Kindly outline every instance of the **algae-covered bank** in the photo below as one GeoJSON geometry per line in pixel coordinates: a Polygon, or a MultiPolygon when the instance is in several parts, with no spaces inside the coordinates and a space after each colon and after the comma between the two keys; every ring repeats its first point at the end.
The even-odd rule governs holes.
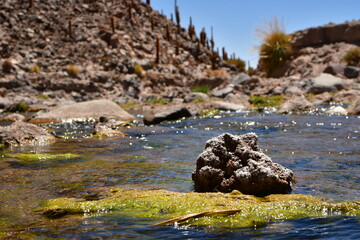
{"type": "Polygon", "coordinates": [[[173,122],[166,122],[156,126],[139,126],[123,129],[125,137],[90,138],[94,126],[89,123],[68,123],[51,125],[52,131],[61,136],[67,134],[68,138],[60,139],[50,145],[22,146],[0,148],[0,238],[21,239],[196,239],[287,239],[297,236],[304,239],[317,238],[358,238],[360,221],[359,210],[360,188],[358,177],[360,173],[359,162],[359,119],[355,116],[299,115],[282,115],[267,113],[225,113],[220,111],[216,117],[195,117],[173,122]],[[222,193],[195,193],[192,179],[197,157],[203,151],[206,141],[225,132],[238,135],[254,132],[259,137],[258,146],[275,162],[293,171],[296,182],[292,186],[291,194],[256,197],[238,192],[222,193]]]}
{"type": "Polygon", "coordinates": [[[295,194],[291,195],[278,194],[265,197],[256,197],[249,195],[244,195],[235,190],[229,194],[219,193],[198,193],[194,192],[186,193],[182,193],[163,190],[142,190],[114,189],[108,192],[107,198],[94,201],[87,201],[83,199],[65,198],[59,198],[45,201],[37,210],[49,218],[56,218],[69,214],[102,213],[112,211],[122,211],[131,216],[141,218],[164,219],[178,218],[168,222],[162,222],[165,224],[177,223],[185,219],[184,224],[214,226],[228,228],[246,227],[262,225],[268,222],[287,220],[308,217],[322,217],[335,215],[360,216],[360,201],[336,203],[328,203],[319,198],[308,195],[295,194]],[[190,214],[196,214],[192,216],[186,217],[190,214]],[[180,218],[184,215],[184,219],[180,218]]]}

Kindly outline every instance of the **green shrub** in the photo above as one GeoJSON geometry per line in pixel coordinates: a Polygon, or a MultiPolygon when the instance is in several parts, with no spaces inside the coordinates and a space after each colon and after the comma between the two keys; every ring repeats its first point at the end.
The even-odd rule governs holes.
{"type": "Polygon", "coordinates": [[[353,48],[352,48],[346,52],[342,59],[344,61],[349,65],[356,65],[360,63],[360,47],[355,47],[353,48]]]}
{"type": "Polygon", "coordinates": [[[37,94],[37,98],[46,100],[49,99],[49,96],[43,94],[39,94],[38,96],[37,94]]]}
{"type": "Polygon", "coordinates": [[[292,53],[291,39],[291,35],[286,34],[283,24],[280,24],[275,16],[272,21],[268,22],[264,21],[264,25],[257,30],[257,34],[260,39],[262,43],[259,50],[260,57],[259,61],[259,65],[260,69],[264,71],[269,75],[270,75],[277,69],[282,66],[291,55],[292,53]]]}
{"type": "Polygon", "coordinates": [[[230,60],[226,60],[225,62],[232,65],[236,66],[239,70],[239,71],[244,72],[245,72],[245,68],[246,64],[243,60],[239,59],[228,59],[230,60]]]}
{"type": "Polygon", "coordinates": [[[200,92],[204,93],[208,94],[206,93],[210,92],[210,87],[206,85],[196,85],[190,89],[192,90],[190,91],[195,92],[200,92]]]}
{"type": "Polygon", "coordinates": [[[250,76],[254,74],[255,73],[255,69],[251,67],[249,67],[247,71],[248,75],[250,75],[250,76]]]}
{"type": "Polygon", "coordinates": [[[250,100],[254,106],[258,108],[271,107],[275,107],[280,105],[283,101],[283,97],[279,95],[275,96],[250,96],[250,100]]]}
{"type": "Polygon", "coordinates": [[[147,104],[166,104],[170,101],[169,100],[160,98],[155,98],[151,100],[146,103],[147,104]]]}
{"type": "Polygon", "coordinates": [[[10,106],[8,110],[10,112],[27,112],[29,108],[30,107],[26,104],[22,102],[15,104],[10,106]]]}

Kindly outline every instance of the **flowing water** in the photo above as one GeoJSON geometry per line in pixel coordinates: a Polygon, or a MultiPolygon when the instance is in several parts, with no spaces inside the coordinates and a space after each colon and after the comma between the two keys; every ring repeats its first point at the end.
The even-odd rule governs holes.
{"type": "Polygon", "coordinates": [[[297,182],[293,187],[293,193],[308,194],[325,197],[330,201],[352,201],[360,199],[360,118],[356,116],[332,116],[317,114],[295,115],[286,115],[243,113],[224,113],[213,118],[192,118],[149,127],[141,126],[125,129],[127,137],[120,137],[99,139],[86,137],[91,133],[92,124],[63,124],[50,126],[54,133],[70,138],[48,146],[28,147],[17,147],[1,150],[0,155],[0,233],[11,238],[36,239],[56,238],[61,239],[117,239],[121,238],[144,239],[215,239],[223,238],[260,239],[287,239],[291,238],[312,239],[360,239],[360,217],[337,216],[318,218],[305,218],[288,221],[269,223],[259,228],[222,229],[214,227],[193,227],[185,225],[156,227],[150,226],[160,219],[139,219],[124,215],[118,211],[99,214],[66,216],[58,219],[48,219],[32,211],[42,200],[59,197],[84,197],[110,187],[117,187],[143,189],[163,189],[184,192],[194,190],[190,175],[194,169],[197,156],[202,152],[206,140],[224,133],[241,134],[254,131],[259,137],[258,144],[273,161],[293,170],[297,182]],[[67,160],[28,162],[20,160],[10,155],[24,152],[51,153],[76,153],[82,156],[67,160]]]}

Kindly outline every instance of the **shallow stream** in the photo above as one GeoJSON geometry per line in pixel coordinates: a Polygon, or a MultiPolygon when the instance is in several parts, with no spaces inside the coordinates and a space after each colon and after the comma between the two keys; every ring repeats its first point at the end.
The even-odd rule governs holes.
{"type": "Polygon", "coordinates": [[[68,239],[109,239],[130,238],[141,239],[217,239],[221,238],[262,239],[287,239],[291,238],[314,239],[360,239],[360,217],[337,216],[318,218],[308,218],[272,223],[257,228],[223,229],[212,227],[191,227],[186,225],[158,227],[150,226],[160,220],[132,218],[119,212],[112,212],[88,215],[76,215],[50,220],[32,211],[42,200],[59,197],[98,197],[104,189],[115,187],[145,189],[164,189],[185,192],[194,190],[190,175],[194,169],[197,156],[202,152],[206,140],[226,132],[237,134],[255,132],[259,137],[259,145],[273,161],[293,170],[296,180],[292,193],[308,194],[325,197],[332,202],[360,200],[360,116],[331,116],[319,114],[287,115],[243,113],[223,113],[213,118],[192,118],[148,127],[142,126],[125,129],[126,137],[104,138],[89,138],[92,126],[76,123],[49,126],[55,134],[70,138],[48,146],[28,147],[17,147],[0,150],[0,236],[45,239],[51,238],[68,239]],[[29,152],[46,153],[75,153],[81,156],[65,160],[61,159],[52,161],[27,161],[16,158],[14,154],[29,152]]]}

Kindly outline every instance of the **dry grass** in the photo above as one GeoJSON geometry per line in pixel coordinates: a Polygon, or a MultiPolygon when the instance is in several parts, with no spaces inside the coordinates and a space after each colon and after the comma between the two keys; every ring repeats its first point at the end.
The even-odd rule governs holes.
{"type": "Polygon", "coordinates": [[[261,40],[262,44],[259,48],[260,59],[259,62],[260,69],[264,71],[269,75],[285,63],[287,59],[291,56],[292,51],[291,40],[291,35],[286,34],[284,25],[282,20],[281,22],[275,17],[270,21],[264,20],[264,24],[256,29],[256,33],[257,37],[261,40]]]}
{"type": "Polygon", "coordinates": [[[76,65],[71,64],[70,65],[69,64],[67,68],[67,72],[70,76],[74,77],[78,76],[78,75],[80,72],[78,68],[79,67],[74,66],[76,65]]]}
{"type": "Polygon", "coordinates": [[[358,65],[360,62],[360,47],[354,47],[350,49],[345,53],[345,54],[342,59],[344,61],[349,65],[358,65]]]}
{"type": "Polygon", "coordinates": [[[221,69],[215,69],[217,70],[209,69],[204,69],[205,75],[210,78],[213,77],[224,79],[229,77],[229,74],[225,71],[221,69]]]}

